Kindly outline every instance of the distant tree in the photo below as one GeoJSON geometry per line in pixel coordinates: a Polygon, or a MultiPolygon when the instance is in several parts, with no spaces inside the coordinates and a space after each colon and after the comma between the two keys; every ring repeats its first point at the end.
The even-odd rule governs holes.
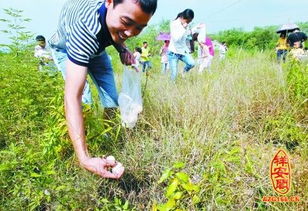
{"type": "Polygon", "coordinates": [[[225,42],[229,45],[227,46],[232,46],[244,48],[249,49],[256,49],[263,50],[271,48],[274,48],[276,42],[278,38],[278,37],[275,31],[276,27],[275,26],[271,26],[269,27],[257,27],[253,29],[255,30],[248,32],[244,31],[241,29],[234,29],[222,31],[215,35],[212,35],[213,38],[216,39],[221,42],[225,42]]]}
{"type": "Polygon", "coordinates": [[[9,16],[7,19],[0,19],[0,23],[1,22],[7,25],[7,27],[2,27],[6,29],[0,30],[0,31],[6,35],[7,35],[11,43],[9,44],[0,43],[0,47],[4,47],[9,49],[10,53],[14,53],[16,57],[22,51],[27,49],[30,45],[30,39],[34,38],[31,32],[27,31],[24,25],[26,22],[30,22],[32,20],[28,18],[24,18],[22,14],[23,10],[19,10],[11,8],[7,9],[3,9],[6,15],[9,16]]]}
{"type": "Polygon", "coordinates": [[[303,22],[298,24],[301,30],[302,31],[306,33],[307,35],[308,33],[308,22],[303,22]]]}

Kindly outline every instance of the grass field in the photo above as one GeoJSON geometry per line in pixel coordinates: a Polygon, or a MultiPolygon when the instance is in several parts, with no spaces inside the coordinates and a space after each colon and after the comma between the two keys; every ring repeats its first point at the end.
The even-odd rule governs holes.
{"type": "MultiPolygon", "coordinates": [[[[37,72],[37,62],[28,53],[15,58],[10,54],[0,55],[0,210],[177,210],[308,210],[308,147],[307,143],[308,111],[308,64],[289,63],[278,66],[271,52],[256,52],[230,49],[228,57],[223,63],[215,59],[211,73],[198,74],[195,69],[184,77],[178,76],[176,83],[171,83],[168,76],[160,74],[159,58],[154,58],[154,67],[151,71],[144,94],[144,110],[135,128],[131,130],[122,127],[119,116],[111,121],[102,120],[103,110],[98,104],[97,93],[94,108],[85,110],[88,145],[91,154],[96,156],[113,155],[125,165],[126,171],[122,179],[117,181],[103,179],[79,168],[67,132],[63,111],[63,81],[59,73],[51,76],[44,72],[37,72]],[[273,191],[269,175],[269,164],[279,148],[285,149],[291,160],[292,175],[291,179],[292,187],[288,196],[300,196],[300,202],[262,202],[262,196],[280,196],[273,191]]],[[[121,78],[119,63],[117,66],[117,79],[120,85],[121,78]]]]}

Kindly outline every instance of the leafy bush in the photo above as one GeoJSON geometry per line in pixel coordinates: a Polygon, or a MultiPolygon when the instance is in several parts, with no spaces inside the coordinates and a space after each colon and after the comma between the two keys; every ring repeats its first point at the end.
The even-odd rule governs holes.
{"type": "Polygon", "coordinates": [[[298,98],[296,99],[302,102],[307,100],[308,98],[308,65],[304,63],[303,63],[293,60],[286,65],[287,77],[287,81],[289,89],[290,96],[293,98],[298,98]]]}
{"type": "MultiPolygon", "coordinates": [[[[245,31],[241,29],[233,29],[222,31],[217,34],[211,35],[214,39],[216,39],[220,41],[224,41],[231,47],[233,46],[238,48],[239,47],[249,49],[257,49],[259,50],[274,49],[275,46],[279,37],[276,31],[279,26],[269,26],[267,27],[255,27],[253,31],[245,31]]],[[[308,23],[306,22],[304,23],[300,23],[298,24],[300,27],[302,31],[308,33],[308,23]]]]}

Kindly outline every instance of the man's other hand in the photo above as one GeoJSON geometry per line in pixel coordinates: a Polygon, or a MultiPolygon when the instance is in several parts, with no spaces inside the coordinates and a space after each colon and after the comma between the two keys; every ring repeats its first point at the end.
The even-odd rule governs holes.
{"type": "Polygon", "coordinates": [[[124,50],[119,53],[122,64],[130,66],[129,65],[135,64],[135,59],[132,53],[133,52],[131,52],[127,49],[124,50]]]}

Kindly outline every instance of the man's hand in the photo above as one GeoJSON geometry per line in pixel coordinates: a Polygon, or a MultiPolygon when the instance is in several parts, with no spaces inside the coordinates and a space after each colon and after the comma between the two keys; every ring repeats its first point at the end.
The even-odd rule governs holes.
{"type": "Polygon", "coordinates": [[[186,30],[188,26],[188,23],[184,22],[183,24],[182,22],[182,25],[186,30]]]}
{"type": "Polygon", "coordinates": [[[114,46],[119,53],[119,54],[122,64],[130,66],[129,65],[135,64],[135,59],[133,55],[128,49],[125,45],[126,44],[119,44],[115,43],[114,46]]]}
{"type": "Polygon", "coordinates": [[[89,171],[98,175],[104,178],[118,179],[122,176],[124,172],[124,167],[123,170],[121,172],[117,172],[117,174],[110,172],[108,169],[112,168],[116,166],[116,161],[103,158],[90,158],[88,157],[80,161],[81,166],[89,171]]]}
{"type": "Polygon", "coordinates": [[[122,50],[119,54],[122,64],[126,65],[130,65],[135,64],[135,59],[132,53],[126,48],[122,50]]]}

